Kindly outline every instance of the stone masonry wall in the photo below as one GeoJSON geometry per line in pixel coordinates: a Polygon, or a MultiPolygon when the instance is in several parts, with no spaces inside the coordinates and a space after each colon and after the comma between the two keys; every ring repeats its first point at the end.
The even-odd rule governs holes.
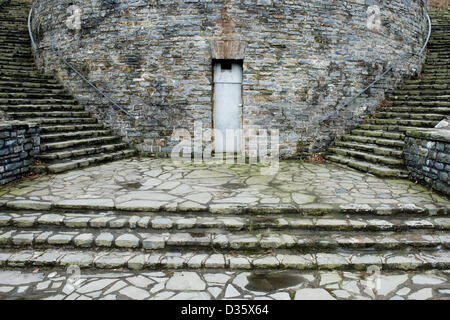
{"type": "Polygon", "coordinates": [[[30,167],[34,162],[35,156],[40,152],[40,143],[39,128],[37,124],[21,122],[19,121],[10,121],[0,123],[0,185],[7,183],[21,177],[29,171],[30,167]]]}
{"type": "Polygon", "coordinates": [[[333,112],[380,75],[393,61],[407,53],[417,53],[423,44],[427,31],[425,0],[164,0],[35,0],[34,4],[33,29],[38,45],[43,48],[36,54],[38,66],[47,73],[54,73],[94,115],[144,152],[168,152],[176,142],[169,141],[173,128],[185,128],[193,133],[194,121],[201,121],[205,129],[213,126],[212,59],[243,59],[243,101],[242,120],[244,129],[258,127],[280,130],[280,154],[285,157],[324,150],[336,137],[355,126],[380,104],[386,91],[394,87],[397,82],[420,71],[424,57],[414,56],[405,63],[398,64],[387,78],[340,112],[333,112]],[[113,108],[58,60],[50,48],[52,43],[69,62],[140,120],[131,122],[127,116],[113,108]],[[380,6],[380,28],[370,28],[373,15],[368,13],[368,8],[374,5],[380,6]],[[80,7],[80,30],[76,29],[75,11],[68,8],[73,5],[80,7]],[[330,121],[321,121],[330,115],[330,121]]]}
{"type": "Polygon", "coordinates": [[[450,167],[450,130],[442,129],[427,129],[423,130],[407,131],[406,142],[404,150],[405,163],[413,178],[422,182],[436,190],[450,196],[450,187],[449,183],[450,167]]]}

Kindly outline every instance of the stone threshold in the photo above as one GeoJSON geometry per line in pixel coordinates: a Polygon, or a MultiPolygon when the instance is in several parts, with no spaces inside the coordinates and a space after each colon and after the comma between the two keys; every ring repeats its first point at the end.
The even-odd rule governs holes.
{"type": "Polygon", "coordinates": [[[74,200],[63,200],[58,202],[54,202],[31,200],[0,200],[0,208],[4,208],[18,210],[34,210],[38,211],[61,210],[67,209],[74,210],[108,210],[128,212],[165,212],[169,213],[184,212],[206,212],[214,214],[299,214],[304,215],[319,216],[327,214],[363,214],[386,215],[408,214],[429,215],[446,215],[449,211],[449,207],[444,205],[439,206],[435,204],[435,208],[422,207],[415,204],[397,204],[393,205],[385,204],[376,205],[364,204],[343,204],[335,206],[316,203],[304,205],[283,204],[248,206],[244,204],[212,204],[208,206],[187,206],[177,205],[176,203],[164,205],[155,205],[155,202],[150,200],[138,200],[116,205],[112,199],[78,199],[74,200]]]}
{"type": "Polygon", "coordinates": [[[275,252],[264,254],[239,254],[203,253],[198,251],[172,252],[156,252],[147,254],[138,252],[89,251],[57,250],[52,249],[42,251],[20,250],[0,251],[0,267],[18,268],[35,267],[66,267],[70,265],[76,265],[82,268],[111,269],[153,270],[176,269],[197,269],[268,270],[282,270],[286,269],[303,270],[366,270],[370,266],[376,266],[384,270],[406,270],[443,269],[450,269],[450,253],[438,251],[424,251],[416,253],[391,251],[378,253],[359,252],[345,253],[332,253],[322,252],[307,254],[275,252]]]}

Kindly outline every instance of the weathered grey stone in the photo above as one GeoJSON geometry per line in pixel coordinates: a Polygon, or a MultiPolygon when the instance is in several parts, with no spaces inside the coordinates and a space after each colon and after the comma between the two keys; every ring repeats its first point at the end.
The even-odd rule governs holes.
{"type": "Polygon", "coordinates": [[[197,273],[193,272],[176,272],[174,276],[170,278],[166,285],[166,289],[170,290],[183,291],[200,291],[205,290],[206,286],[203,280],[199,277],[197,273]]]}
{"type": "Polygon", "coordinates": [[[166,243],[167,235],[153,234],[145,234],[147,235],[142,235],[143,241],[142,239],[143,247],[144,249],[151,250],[156,249],[160,249],[164,248],[166,243]]]}
{"type": "Polygon", "coordinates": [[[65,245],[71,243],[71,242],[74,237],[74,235],[72,234],[56,234],[52,236],[51,236],[47,239],[47,243],[51,245],[65,245]]]}
{"type": "Polygon", "coordinates": [[[116,238],[115,243],[116,246],[126,248],[135,248],[139,247],[140,241],[140,239],[134,235],[132,234],[125,234],[116,238]]]}
{"type": "Polygon", "coordinates": [[[114,239],[114,237],[111,233],[103,232],[96,237],[95,242],[96,245],[102,247],[111,247],[114,239]]]}
{"type": "Polygon", "coordinates": [[[334,297],[325,290],[321,288],[313,289],[308,289],[304,288],[306,289],[300,289],[296,291],[294,300],[336,300],[334,297]]]}
{"type": "Polygon", "coordinates": [[[37,220],[39,224],[50,225],[60,225],[64,219],[64,216],[56,214],[45,214],[40,217],[37,220]]]}
{"type": "Polygon", "coordinates": [[[89,233],[85,233],[79,235],[74,238],[74,244],[78,247],[91,247],[93,243],[94,239],[94,235],[89,233]]]}
{"type": "Polygon", "coordinates": [[[15,200],[13,201],[9,201],[7,204],[8,207],[13,209],[22,210],[49,210],[52,206],[51,202],[38,201],[28,200],[15,200]]]}
{"type": "Polygon", "coordinates": [[[93,262],[94,256],[93,254],[85,253],[72,253],[70,254],[66,254],[60,261],[60,265],[64,266],[71,265],[76,265],[84,268],[91,267],[93,262]]]}

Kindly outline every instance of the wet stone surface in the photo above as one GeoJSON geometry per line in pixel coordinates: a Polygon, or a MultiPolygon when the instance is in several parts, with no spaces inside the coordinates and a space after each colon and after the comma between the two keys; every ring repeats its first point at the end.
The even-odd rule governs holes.
{"type": "Polygon", "coordinates": [[[4,270],[0,271],[0,299],[40,299],[63,300],[126,299],[196,299],[211,300],[215,299],[296,300],[325,299],[329,300],[342,299],[384,299],[401,300],[450,299],[449,270],[408,273],[388,272],[377,272],[373,273],[336,271],[322,272],[277,271],[239,272],[217,270],[213,271],[196,271],[172,270],[142,272],[118,271],[104,272],[84,270],[80,273],[63,270],[4,270]]]}
{"type": "MultiPolygon", "coordinates": [[[[312,164],[293,161],[282,161],[279,166],[279,170],[272,175],[261,174],[262,165],[214,165],[177,163],[167,159],[129,159],[94,167],[73,171],[64,174],[44,176],[34,180],[21,182],[0,191],[0,203],[11,208],[32,208],[46,211],[50,208],[89,209],[111,209],[131,211],[157,211],[161,210],[185,212],[208,211],[214,213],[239,213],[245,211],[254,211],[259,213],[304,211],[318,213],[339,209],[346,212],[366,212],[384,214],[391,214],[397,212],[423,212],[445,214],[449,207],[450,202],[437,194],[407,180],[389,180],[330,164],[312,164]]],[[[162,218],[151,223],[154,228],[167,228],[171,221],[162,218]]],[[[53,215],[41,218],[41,223],[60,224],[60,217],[53,215]]],[[[108,224],[112,227],[120,228],[126,222],[118,220],[108,224]]],[[[102,218],[98,225],[109,223],[107,219],[102,218]]],[[[189,225],[192,221],[185,221],[184,225],[189,225]]],[[[23,221],[25,225],[34,221],[23,221]]]]}

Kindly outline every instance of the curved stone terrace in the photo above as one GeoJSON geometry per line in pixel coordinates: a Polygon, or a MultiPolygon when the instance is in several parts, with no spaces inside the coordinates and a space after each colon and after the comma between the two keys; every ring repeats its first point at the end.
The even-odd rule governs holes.
{"type": "Polygon", "coordinates": [[[366,213],[387,214],[404,213],[447,214],[450,202],[447,198],[411,181],[394,179],[384,179],[332,164],[317,164],[294,161],[281,161],[276,173],[272,175],[263,175],[264,165],[236,164],[232,165],[222,164],[211,165],[175,162],[169,159],[134,158],[57,175],[48,175],[12,184],[0,190],[0,201],[1,205],[16,209],[44,210],[49,209],[87,209],[132,211],[205,212],[226,214],[253,213],[263,214],[278,213],[293,213],[326,214],[339,212],[344,213],[366,213]]]}

